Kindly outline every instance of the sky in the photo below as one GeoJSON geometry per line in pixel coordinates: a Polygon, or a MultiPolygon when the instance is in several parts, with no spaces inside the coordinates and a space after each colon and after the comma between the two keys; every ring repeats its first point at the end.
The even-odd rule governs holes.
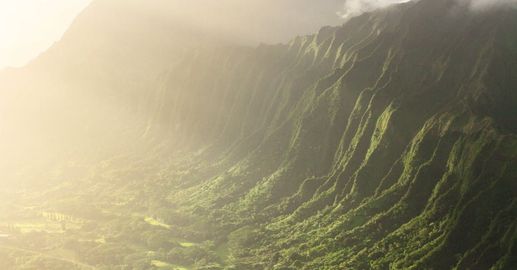
{"type": "Polygon", "coordinates": [[[90,0],[0,0],[0,69],[10,66],[18,67],[22,66],[52,45],[56,41],[60,38],[80,11],[82,10],[89,4],[90,0]]]}
{"type": "Polygon", "coordinates": [[[517,6],[517,0],[456,0],[462,2],[467,2],[473,10],[481,10],[488,9],[496,7],[511,7],[513,8],[517,6]]]}
{"type": "MultiPolygon", "coordinates": [[[[218,30],[229,28],[237,36],[256,35],[250,38],[255,42],[262,41],[267,43],[284,42],[297,34],[308,34],[316,31],[322,26],[329,24],[338,24],[351,17],[396,3],[406,2],[411,0],[255,0],[170,0],[180,11],[175,15],[188,17],[188,20],[195,20],[199,23],[204,21],[208,28],[212,27],[218,30]],[[225,16],[223,9],[232,10],[232,16],[225,16]]],[[[0,69],[10,66],[15,67],[22,66],[48,48],[61,37],[73,20],[92,0],[0,0],[0,69]]],[[[455,0],[459,3],[467,3],[474,9],[485,9],[491,6],[502,6],[515,5],[517,0],[455,0]]],[[[215,29],[206,29],[212,31],[215,29]]]]}
{"type": "MultiPolygon", "coordinates": [[[[338,24],[342,22],[337,13],[341,8],[344,0],[324,0],[320,1],[308,0],[170,0],[168,5],[177,10],[167,16],[188,17],[181,19],[196,24],[202,24],[206,31],[219,32],[228,32],[236,37],[247,38],[255,42],[264,42],[269,43],[284,42],[299,34],[307,34],[315,32],[322,26],[330,24],[338,24]]],[[[73,20],[92,0],[0,0],[0,69],[10,66],[20,67],[48,48],[62,36],[73,20]]],[[[161,5],[159,0],[139,1],[149,9],[161,5]]],[[[114,3],[121,3],[117,1],[110,0],[114,3]]],[[[127,0],[129,2],[138,0],[127,0]]]]}
{"type": "Polygon", "coordinates": [[[365,12],[368,12],[377,9],[386,7],[395,4],[408,2],[413,0],[346,0],[343,5],[344,5],[342,10],[337,13],[343,18],[347,18],[359,15],[365,12]]]}

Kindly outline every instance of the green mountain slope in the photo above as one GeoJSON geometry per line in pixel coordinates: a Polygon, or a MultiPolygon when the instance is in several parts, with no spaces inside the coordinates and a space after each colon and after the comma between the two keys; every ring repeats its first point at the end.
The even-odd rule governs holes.
{"type": "MultiPolygon", "coordinates": [[[[303,269],[384,269],[388,268],[445,269],[456,267],[460,269],[509,269],[515,265],[516,167],[515,107],[517,100],[513,90],[514,54],[517,47],[514,11],[502,11],[478,15],[462,12],[453,16],[444,11],[451,7],[452,1],[424,1],[354,18],[343,27],[322,29],[318,35],[299,38],[284,46],[264,46],[253,51],[211,52],[192,58],[181,66],[181,71],[172,71],[169,80],[160,93],[169,97],[159,99],[168,103],[157,106],[158,123],[181,123],[177,128],[189,134],[199,134],[197,139],[208,144],[207,155],[217,155],[209,170],[218,172],[209,176],[186,178],[188,189],[172,196],[175,202],[202,218],[219,220],[213,234],[222,235],[243,227],[256,233],[259,240],[247,243],[233,255],[236,263],[255,262],[258,269],[265,267],[303,269]]],[[[237,268],[253,269],[250,263],[237,268]]]]}
{"type": "Polygon", "coordinates": [[[152,87],[119,93],[126,99],[117,115],[130,111],[139,117],[136,125],[120,122],[125,133],[113,133],[121,138],[112,158],[87,162],[88,173],[36,196],[23,197],[30,203],[45,201],[44,207],[80,217],[78,229],[66,237],[76,242],[72,245],[81,262],[109,269],[174,269],[175,265],[196,269],[513,269],[517,264],[517,94],[517,18],[516,10],[498,10],[476,14],[460,8],[451,0],[421,0],[358,16],[340,27],[325,27],[314,35],[299,37],[284,45],[262,45],[256,48],[222,46],[189,48],[180,53],[152,87]],[[83,240],[103,234],[102,240],[83,240]],[[137,146],[123,148],[129,141],[137,146]]]}

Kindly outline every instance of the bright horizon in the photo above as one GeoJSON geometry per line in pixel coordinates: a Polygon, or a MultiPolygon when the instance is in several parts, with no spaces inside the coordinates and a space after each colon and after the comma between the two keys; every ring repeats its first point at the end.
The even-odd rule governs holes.
{"type": "Polygon", "coordinates": [[[58,41],[77,15],[92,1],[90,0],[0,0],[0,69],[11,67],[20,67],[26,64],[58,41]]]}

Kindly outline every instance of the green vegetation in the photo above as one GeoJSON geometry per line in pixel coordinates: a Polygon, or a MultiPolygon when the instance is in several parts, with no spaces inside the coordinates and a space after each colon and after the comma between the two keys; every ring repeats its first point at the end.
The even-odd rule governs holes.
{"type": "Polygon", "coordinates": [[[166,229],[170,229],[172,227],[169,225],[159,221],[154,218],[150,217],[147,217],[143,220],[149,224],[155,226],[157,226],[162,227],[166,229]]]}
{"type": "Polygon", "coordinates": [[[206,270],[375,269],[513,269],[517,262],[517,135],[515,131],[515,75],[517,62],[504,58],[506,50],[513,55],[517,40],[506,36],[517,28],[514,11],[502,14],[449,16],[447,1],[424,0],[390,10],[368,14],[352,19],[342,27],[326,28],[316,35],[297,38],[287,45],[262,45],[257,48],[200,48],[188,53],[160,78],[159,86],[126,101],[131,113],[139,112],[139,121],[113,137],[114,152],[56,160],[51,177],[30,170],[21,174],[44,178],[39,186],[24,186],[31,191],[5,198],[0,210],[0,243],[0,269],[202,269],[206,270]]]}

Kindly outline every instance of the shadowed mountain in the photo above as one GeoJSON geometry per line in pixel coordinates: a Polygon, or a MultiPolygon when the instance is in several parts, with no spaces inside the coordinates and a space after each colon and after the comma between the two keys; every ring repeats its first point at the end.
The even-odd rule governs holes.
{"type": "MultiPolygon", "coordinates": [[[[115,115],[126,115],[130,111],[138,121],[120,121],[120,127],[135,136],[121,139],[121,146],[128,141],[145,146],[134,153],[130,148],[124,163],[128,171],[116,170],[117,158],[102,164],[100,176],[115,175],[110,183],[99,184],[94,176],[79,183],[102,193],[98,200],[124,203],[92,204],[98,208],[116,209],[113,219],[120,221],[123,232],[93,249],[100,254],[110,254],[108,247],[131,247],[129,251],[116,251],[122,255],[100,264],[94,257],[85,257],[81,261],[113,268],[134,263],[127,256],[139,256],[153,250],[151,263],[156,266],[156,260],[198,269],[511,269],[517,264],[517,91],[517,11],[508,9],[496,9],[482,13],[472,13],[450,0],[422,0],[415,3],[407,3],[355,17],[342,26],[322,28],[317,34],[298,37],[286,44],[259,46],[255,48],[220,43],[216,46],[194,46],[190,43],[174,58],[163,59],[161,49],[175,48],[157,37],[135,62],[145,62],[152,71],[148,81],[139,73],[140,67],[124,65],[123,59],[132,53],[122,51],[119,59],[95,52],[93,57],[108,64],[93,63],[100,67],[113,66],[135,70],[135,82],[144,84],[135,91],[120,89],[128,80],[105,72],[92,82],[115,81],[108,93],[125,109],[115,115]],[[194,252],[186,243],[171,247],[149,233],[133,237],[130,228],[142,228],[136,221],[126,224],[121,221],[136,217],[135,211],[150,216],[145,220],[172,239],[185,238],[204,245],[194,252]]],[[[42,57],[51,58],[67,49],[57,47],[42,57]]],[[[66,67],[69,78],[85,74],[66,67]]],[[[93,96],[105,97],[106,91],[95,89],[93,96]]],[[[71,31],[81,33],[80,18],[71,31]]],[[[62,41],[79,42],[71,33],[62,41]]],[[[176,30],[164,28],[155,35],[176,30]]],[[[100,219],[99,228],[110,227],[100,219]]]]}

